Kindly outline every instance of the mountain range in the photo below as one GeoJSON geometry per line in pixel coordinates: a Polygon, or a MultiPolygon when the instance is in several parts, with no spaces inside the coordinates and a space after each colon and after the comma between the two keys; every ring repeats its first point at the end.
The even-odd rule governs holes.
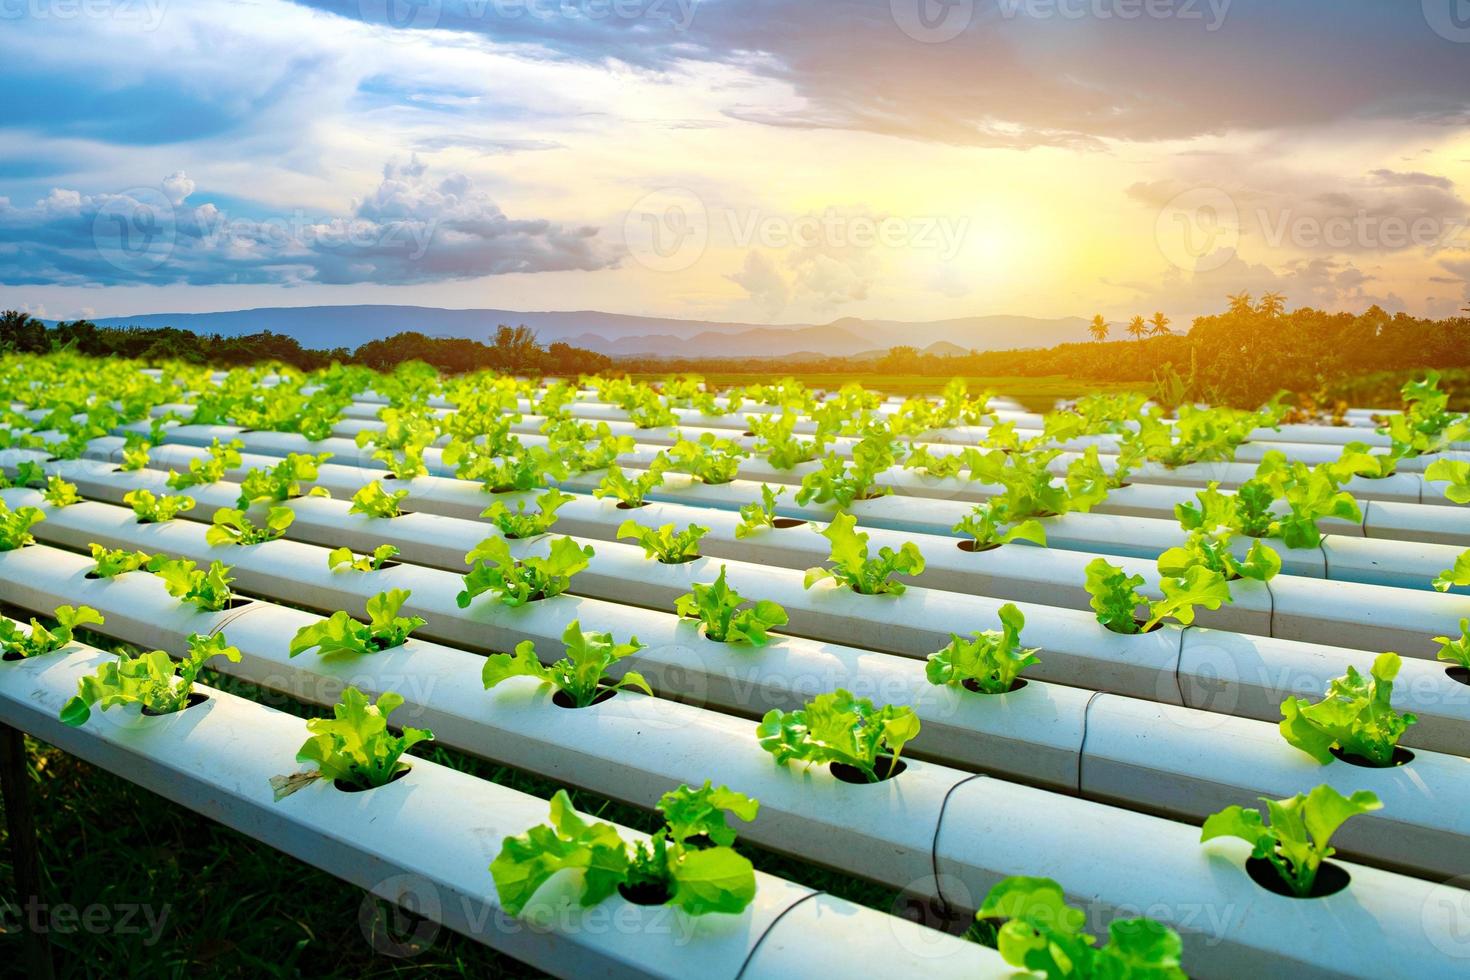
{"type": "Polygon", "coordinates": [[[617,314],[597,311],[529,312],[489,309],[454,310],[413,306],[366,305],[287,307],[204,313],[159,313],[95,319],[102,326],[174,327],[204,334],[237,335],[267,330],[288,335],[310,348],[352,347],[410,329],[432,336],[486,339],[502,324],[525,325],[535,330],[543,343],[561,341],[615,356],[722,357],[801,357],[873,355],[897,344],[910,345],[935,353],[955,354],[967,351],[1049,347],[1059,343],[1086,340],[1087,320],[1077,317],[1051,319],[998,315],[918,322],[845,317],[826,324],[766,325],[617,314]]]}

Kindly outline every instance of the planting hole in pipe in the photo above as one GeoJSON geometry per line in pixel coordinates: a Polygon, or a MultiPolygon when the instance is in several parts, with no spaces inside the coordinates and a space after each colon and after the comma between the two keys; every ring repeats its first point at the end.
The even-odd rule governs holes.
{"type": "MultiPolygon", "coordinates": [[[[560,708],[575,710],[579,708],[571,696],[563,691],[557,690],[552,698],[553,703],[560,708]]],[[[592,707],[608,701],[616,695],[617,691],[611,688],[602,688],[594,699],[587,707],[592,707]]]]}
{"type": "Polygon", "coordinates": [[[172,712],[160,712],[145,706],[141,709],[142,715],[150,717],[165,717],[185,711],[208,700],[208,696],[201,692],[196,691],[190,693],[186,702],[182,707],[172,712]]]}
{"type": "Polygon", "coordinates": [[[1329,749],[1330,753],[1337,759],[1351,765],[1363,768],[1394,768],[1406,765],[1416,757],[1413,752],[1400,746],[1395,747],[1390,761],[1386,764],[1379,764],[1360,756],[1346,753],[1339,748],[1335,746],[1329,749]]]}
{"type": "MultiPolygon", "coordinates": [[[[873,782],[861,768],[844,763],[834,762],[829,764],[829,769],[833,776],[846,783],[870,786],[873,782]]],[[[892,756],[881,756],[875,762],[874,769],[878,783],[895,778],[907,769],[907,763],[900,760],[894,768],[892,756]]]]}
{"type": "Polygon", "coordinates": [[[619,893],[624,899],[633,904],[643,906],[661,906],[666,905],[672,896],[665,882],[644,882],[636,885],[622,884],[618,886],[619,893]]]}
{"type": "MultiPolygon", "coordinates": [[[[383,787],[364,787],[339,778],[333,780],[333,787],[342,793],[359,793],[383,787]]],[[[396,771],[389,779],[387,785],[397,781],[407,775],[411,770],[412,766],[406,766],[396,771]]]]}
{"type": "Polygon", "coordinates": [[[1313,899],[1327,897],[1345,889],[1351,880],[1348,872],[1339,865],[1324,861],[1320,866],[1310,894],[1303,896],[1296,895],[1285,882],[1268,859],[1252,857],[1245,862],[1246,872],[1257,885],[1275,894],[1290,898],[1313,899]]]}
{"type": "Polygon", "coordinates": [[[1445,673],[1449,678],[1461,684],[1470,686],[1470,668],[1459,666],[1447,667],[1445,673]]]}
{"type": "Polygon", "coordinates": [[[638,504],[634,504],[624,501],[618,501],[615,506],[618,510],[630,510],[639,509],[650,505],[647,501],[638,504]]]}
{"type": "Polygon", "coordinates": [[[772,527],[778,529],[783,529],[804,526],[809,523],[804,520],[789,518],[775,518],[772,522],[772,527]]]}
{"type": "MultiPolygon", "coordinates": [[[[984,691],[979,687],[978,682],[971,678],[963,681],[962,686],[971,693],[988,696],[995,696],[988,692],[984,691]]],[[[1027,681],[1023,678],[1016,678],[1007,691],[998,693],[1002,695],[1016,692],[1027,686],[1027,681]]]]}
{"type": "Polygon", "coordinates": [[[973,540],[967,540],[959,541],[956,546],[959,550],[969,553],[977,553],[989,551],[1001,546],[997,543],[992,543],[984,545],[979,545],[973,540]]]}

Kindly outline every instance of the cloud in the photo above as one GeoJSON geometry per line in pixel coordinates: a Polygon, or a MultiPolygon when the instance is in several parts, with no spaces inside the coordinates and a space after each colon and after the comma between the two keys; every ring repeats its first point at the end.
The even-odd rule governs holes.
{"type": "Polygon", "coordinates": [[[740,271],[726,275],[727,279],[744,289],[749,299],[767,319],[773,318],[785,308],[790,299],[790,286],[775,264],[765,255],[752,249],[746,255],[740,271]]]}
{"type": "Polygon", "coordinates": [[[59,187],[26,209],[0,198],[0,283],[81,285],[352,284],[415,284],[515,273],[604,269],[616,265],[620,253],[600,240],[596,227],[572,227],[540,219],[512,219],[467,175],[456,173],[434,178],[418,158],[385,166],[379,185],[341,215],[312,215],[305,212],[232,214],[213,203],[190,204],[195,182],[180,170],[155,187],[89,195],[59,187]]]}

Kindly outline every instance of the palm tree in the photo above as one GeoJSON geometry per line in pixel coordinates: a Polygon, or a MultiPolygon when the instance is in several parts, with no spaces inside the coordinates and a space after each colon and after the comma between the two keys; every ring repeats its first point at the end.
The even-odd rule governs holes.
{"type": "Polygon", "coordinates": [[[1102,341],[1107,338],[1110,330],[1109,325],[1101,314],[1095,315],[1089,328],[1089,332],[1095,340],[1102,341]]]}
{"type": "Polygon", "coordinates": [[[1161,312],[1156,312],[1150,321],[1152,325],[1150,332],[1151,336],[1167,335],[1171,333],[1169,327],[1170,319],[1161,312]]]}
{"type": "Polygon", "coordinates": [[[1283,294],[1274,291],[1263,294],[1258,310],[1261,314],[1268,317],[1275,317],[1284,312],[1285,300],[1283,294]]]}
{"type": "Polygon", "coordinates": [[[1247,315],[1253,312],[1253,297],[1246,292],[1228,295],[1229,307],[1229,313],[1237,315],[1247,315]]]}
{"type": "Polygon", "coordinates": [[[1130,321],[1127,330],[1130,336],[1140,340],[1146,335],[1147,329],[1144,318],[1140,315],[1135,315],[1130,321]]]}

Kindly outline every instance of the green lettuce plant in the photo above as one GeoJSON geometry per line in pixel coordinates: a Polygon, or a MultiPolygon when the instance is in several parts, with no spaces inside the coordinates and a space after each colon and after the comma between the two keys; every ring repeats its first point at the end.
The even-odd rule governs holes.
{"type": "Polygon", "coordinates": [[[327,561],[329,570],[335,570],[344,565],[353,570],[364,572],[372,572],[380,570],[384,565],[399,554],[399,549],[391,544],[383,544],[376,547],[371,553],[359,556],[347,547],[336,548],[329,552],[327,561]]]}
{"type": "Polygon", "coordinates": [[[1199,565],[1190,566],[1182,577],[1161,579],[1162,599],[1151,601],[1138,590],[1145,583],[1142,575],[1129,575],[1100,556],[1086,566],[1085,590],[1091,595],[1090,603],[1100,624],[1114,632],[1126,634],[1147,633],[1171,616],[1185,626],[1194,622],[1196,605],[1214,610],[1231,599],[1229,585],[1220,573],[1199,565]],[[1147,616],[1141,623],[1136,614],[1141,606],[1147,608],[1147,616]]]}
{"type": "Polygon", "coordinates": [[[147,468],[149,461],[149,455],[152,445],[138,432],[128,432],[125,437],[125,443],[121,454],[123,458],[118,468],[126,472],[139,471],[147,468]]]}
{"type": "Polygon", "coordinates": [[[51,506],[60,508],[81,502],[82,498],[76,485],[67,481],[59,475],[53,475],[48,478],[45,488],[42,492],[43,498],[51,506]]]}
{"type": "Polygon", "coordinates": [[[1433,642],[1440,644],[1440,649],[1437,653],[1436,660],[1441,661],[1446,661],[1464,669],[1470,670],[1470,618],[1462,618],[1459,622],[1461,634],[1457,639],[1446,636],[1440,636],[1433,638],[1433,642]]]}
{"type": "Polygon", "coordinates": [[[435,738],[431,731],[404,726],[401,735],[395,735],[388,729],[388,717],[405,702],[402,696],[390,691],[381,693],[375,704],[369,704],[366,696],[357,687],[344,688],[340,702],[333,707],[333,718],[312,718],[305,723],[311,735],[298,752],[296,760],[316,767],[302,777],[277,777],[272,780],[278,799],[300,788],[312,779],[325,778],[336,780],[361,790],[384,786],[409,767],[401,758],[412,746],[435,738]]]}
{"type": "Polygon", "coordinates": [[[724,787],[710,788],[708,781],[700,791],[684,786],[659,801],[668,823],[648,841],[630,845],[611,824],[587,822],[576,813],[567,792],[559,790],[550,802],[550,823],[530,829],[526,834],[507,838],[490,868],[499,901],[508,914],[519,916],[542,886],[557,872],[569,868],[581,869],[579,903],[584,907],[595,905],[621,889],[626,895],[677,907],[688,915],[739,914],[755,897],[756,881],[752,864],[729,845],[734,837],[724,820],[723,811],[748,821],[755,818],[759,803],[724,787]],[[715,846],[695,846],[693,827],[705,827],[715,846]],[[694,823],[685,822],[691,811],[701,814],[694,823]],[[715,837],[720,825],[727,831],[715,837]],[[717,823],[707,810],[719,815],[717,823]]]}
{"type": "Polygon", "coordinates": [[[406,489],[389,492],[385,491],[380,481],[375,480],[358,490],[351,499],[348,514],[362,514],[368,517],[378,519],[392,519],[402,515],[400,504],[410,493],[406,489]]]}
{"type": "Polygon", "coordinates": [[[631,478],[620,468],[616,466],[609,467],[598,487],[594,489],[593,494],[596,499],[612,498],[617,500],[626,508],[638,508],[643,506],[649,493],[662,486],[665,468],[661,465],[655,465],[631,478]]]}
{"type": "Polygon", "coordinates": [[[124,494],[123,503],[132,508],[139,524],[159,523],[173,520],[178,514],[192,510],[197,503],[192,497],[171,495],[157,496],[147,489],[137,489],[124,494]]]}
{"type": "Polygon", "coordinates": [[[769,629],[787,625],[788,616],[780,604],[767,600],[759,600],[748,606],[744,597],[726,584],[726,567],[722,565],[719,575],[713,584],[692,584],[692,591],[676,599],[676,612],[679,616],[701,620],[704,627],[704,635],[713,641],[741,644],[762,645],[767,642],[769,629]]]}
{"type": "Polygon", "coordinates": [[[0,499],[0,552],[14,550],[34,542],[34,537],[31,533],[31,528],[37,523],[45,519],[45,514],[38,508],[31,506],[23,506],[12,510],[4,501],[0,499]]]}
{"type": "Polygon", "coordinates": [[[65,703],[59,717],[67,726],[80,726],[89,719],[93,706],[104,711],[114,706],[138,703],[149,714],[167,714],[179,711],[188,706],[194,682],[208,660],[217,655],[237,663],[241,657],[239,650],[227,644],[223,634],[207,636],[196,633],[188,638],[189,651],[186,657],[176,663],[165,651],[158,650],[133,656],[122,654],[115,660],[103,664],[95,674],[82,677],[78,684],[78,694],[65,703]]]}
{"type": "Polygon", "coordinates": [[[1003,500],[993,499],[975,505],[972,511],[952,528],[953,532],[966,535],[972,539],[974,550],[979,551],[1020,540],[1028,541],[1046,547],[1045,529],[1038,520],[1031,518],[1012,523],[1008,518],[1008,506],[1003,500]]]}
{"type": "Polygon", "coordinates": [[[495,525],[505,537],[512,540],[536,537],[549,531],[556,524],[558,510],[576,498],[553,487],[535,499],[536,509],[533,513],[527,510],[524,501],[518,501],[516,510],[512,511],[504,502],[496,501],[484,510],[481,515],[495,525]]]}
{"type": "Polygon", "coordinates": [[[905,584],[892,580],[895,575],[916,576],[924,572],[925,562],[916,544],[907,541],[896,551],[888,547],[881,548],[877,557],[869,557],[868,534],[855,531],[856,520],[851,514],[839,513],[821,534],[831,542],[830,567],[814,567],[807,570],[804,579],[805,589],[828,578],[863,595],[902,594],[906,589],[905,584]]]}
{"type": "Polygon", "coordinates": [[[592,546],[580,547],[570,536],[551,540],[548,557],[530,557],[520,560],[514,559],[504,538],[486,538],[465,557],[472,570],[463,578],[465,588],[457,596],[458,607],[466,608],[475,597],[487,591],[495,593],[501,603],[513,607],[563,594],[567,589],[573,576],[587,567],[595,552],[592,546]]]}
{"type": "Polygon", "coordinates": [[[162,580],[169,594],[183,602],[193,604],[203,611],[217,612],[226,609],[232,600],[230,567],[213,560],[207,570],[199,570],[195,562],[182,559],[171,559],[159,553],[149,560],[147,568],[162,580]]]}
{"type": "Polygon", "coordinates": [[[209,485],[221,481],[228,471],[239,467],[242,463],[241,451],[245,444],[239,440],[232,440],[228,443],[221,443],[216,437],[207,450],[207,457],[191,459],[186,471],[180,472],[170,469],[166,482],[168,487],[175,490],[184,490],[197,486],[209,485]]]}
{"type": "Polygon", "coordinates": [[[1304,698],[1288,698],[1281,703],[1282,720],[1278,726],[1286,741],[1323,764],[1333,761],[1333,750],[1376,766],[1390,766],[1399,739],[1418,719],[1411,713],[1398,714],[1391,706],[1393,683],[1402,665],[1401,657],[1394,653],[1382,653],[1375,658],[1369,677],[1364,677],[1351,665],[1344,676],[1333,679],[1323,700],[1314,704],[1304,698]]]}
{"type": "Polygon", "coordinates": [[[706,484],[715,485],[729,483],[736,478],[741,462],[749,455],[737,441],[717,437],[714,433],[706,432],[696,442],[680,438],[669,451],[670,465],[674,471],[689,474],[706,484]]]}
{"type": "Polygon", "coordinates": [[[740,524],[736,528],[734,533],[737,540],[743,540],[766,528],[773,528],[778,517],[777,510],[777,499],[787,491],[784,486],[774,490],[764,482],[761,486],[761,500],[739,507],[740,524]]]}
{"type": "Polygon", "coordinates": [[[31,618],[29,631],[23,631],[11,620],[0,617],[0,647],[8,658],[29,658],[43,655],[61,648],[72,642],[75,629],[89,625],[102,625],[106,621],[98,611],[87,606],[62,605],[55,608],[52,616],[57,625],[50,628],[44,627],[38,619],[31,618]]]}
{"type": "Polygon", "coordinates": [[[878,709],[870,699],[856,697],[844,689],[816,696],[801,709],[789,712],[773,709],[764,716],[756,731],[761,747],[772,754],[778,764],[785,765],[794,760],[812,765],[836,763],[848,765],[860,771],[870,783],[879,781],[879,758],[887,759],[887,773],[896,773],[902,748],[920,732],[920,721],[911,707],[890,705],[878,709]]]}
{"type": "Polygon", "coordinates": [[[632,519],[627,519],[618,527],[617,539],[633,538],[644,551],[647,558],[655,558],[663,564],[683,564],[699,557],[699,541],[709,532],[708,528],[692,524],[683,530],[677,530],[673,523],[662,525],[656,529],[642,526],[632,519]]]}
{"type": "Polygon", "coordinates": [[[926,676],[931,684],[958,687],[962,686],[987,694],[1002,694],[1013,690],[1023,669],[1040,662],[1036,655],[1038,648],[1023,649],[1020,645],[1020,635],[1025,623],[1023,614],[1013,603],[1007,603],[997,612],[1003,629],[973,632],[968,640],[954,633],[949,646],[927,657],[926,676]]]}
{"type": "Polygon", "coordinates": [[[607,671],[612,665],[642,650],[644,646],[633,636],[628,643],[616,643],[611,633],[583,631],[578,620],[573,620],[565,629],[562,637],[566,656],[547,667],[536,656],[533,641],[524,641],[517,645],[514,654],[490,654],[482,670],[482,680],[487,691],[511,677],[528,676],[556,688],[577,708],[590,707],[603,692],[635,688],[651,696],[652,690],[639,672],[628,671],[619,679],[608,678],[607,671]]]}
{"type": "Polygon", "coordinates": [[[1183,578],[1191,567],[1200,566],[1219,574],[1227,580],[1242,578],[1267,582],[1280,572],[1283,563],[1278,553],[1259,539],[1253,541],[1244,559],[1237,559],[1229,546],[1234,534],[1227,527],[1214,532],[1198,529],[1189,532],[1184,545],[1169,548],[1160,555],[1157,565],[1161,576],[1183,578]]]}
{"type": "Polygon", "coordinates": [[[295,512],[288,507],[278,506],[269,509],[264,525],[256,525],[246,512],[233,508],[221,508],[215,512],[212,525],[206,532],[206,543],[211,546],[238,545],[254,545],[282,537],[295,519],[295,512]]]}
{"type": "Polygon", "coordinates": [[[1431,482],[1444,482],[1449,484],[1443,491],[1446,498],[1455,504],[1470,504],[1470,462],[1460,460],[1440,459],[1431,463],[1424,471],[1424,480],[1431,482]]]}
{"type": "Polygon", "coordinates": [[[1470,548],[1457,556],[1452,567],[1441,572],[1432,582],[1433,587],[1440,592],[1446,592],[1453,587],[1470,587],[1470,548]]]}
{"type": "Polygon", "coordinates": [[[1374,793],[1359,790],[1346,798],[1329,785],[1320,785],[1308,793],[1280,800],[1262,797],[1269,815],[1268,825],[1258,810],[1233,805],[1207,818],[1202,829],[1201,842],[1222,837],[1240,838],[1253,846],[1253,857],[1269,861],[1285,885],[1298,897],[1310,897],[1322,863],[1336,852],[1327,842],[1345,821],[1356,815],[1381,809],[1382,805],[1374,793]]]}
{"type": "Polygon", "coordinates": [[[118,575],[140,569],[147,565],[152,556],[145,552],[122,549],[111,550],[98,543],[91,543],[90,550],[94,563],[93,574],[99,578],[112,578],[118,575]]]}
{"type": "MultiPolygon", "coordinates": [[[[319,466],[332,457],[332,453],[325,452],[318,454],[290,453],[280,462],[270,467],[250,469],[241,480],[241,491],[236,505],[242,509],[257,501],[280,503],[302,494],[301,485],[319,479],[319,466]]],[[[307,496],[330,497],[330,492],[326,488],[313,486],[307,496]]]]}
{"type": "Polygon", "coordinates": [[[805,475],[795,496],[797,504],[818,503],[832,503],[840,508],[847,508],[855,501],[865,500],[893,493],[891,487],[876,485],[877,477],[894,464],[895,454],[892,446],[879,441],[866,439],[854,445],[852,458],[848,460],[831,453],[822,458],[819,469],[805,475]]]}
{"type": "Polygon", "coordinates": [[[365,655],[401,646],[414,630],[425,624],[426,620],[418,616],[402,617],[397,613],[412,594],[410,590],[394,589],[379,593],[367,600],[366,609],[369,619],[365,624],[354,619],[345,611],[336,611],[328,618],[301,628],[290,643],[289,656],[294,657],[307,650],[316,649],[322,657],[334,654],[365,655]]]}
{"type": "Polygon", "coordinates": [[[1158,922],[1147,918],[1118,919],[1109,924],[1108,944],[1098,947],[1095,937],[1083,931],[1087,918],[1084,910],[1067,905],[1062,887],[1052,879],[1015,876],[1000,880],[987,894],[976,916],[977,920],[1004,920],[997,932],[997,948],[1006,963],[1052,980],[1188,980],[1182,965],[1183,943],[1178,933],[1158,922]]]}

